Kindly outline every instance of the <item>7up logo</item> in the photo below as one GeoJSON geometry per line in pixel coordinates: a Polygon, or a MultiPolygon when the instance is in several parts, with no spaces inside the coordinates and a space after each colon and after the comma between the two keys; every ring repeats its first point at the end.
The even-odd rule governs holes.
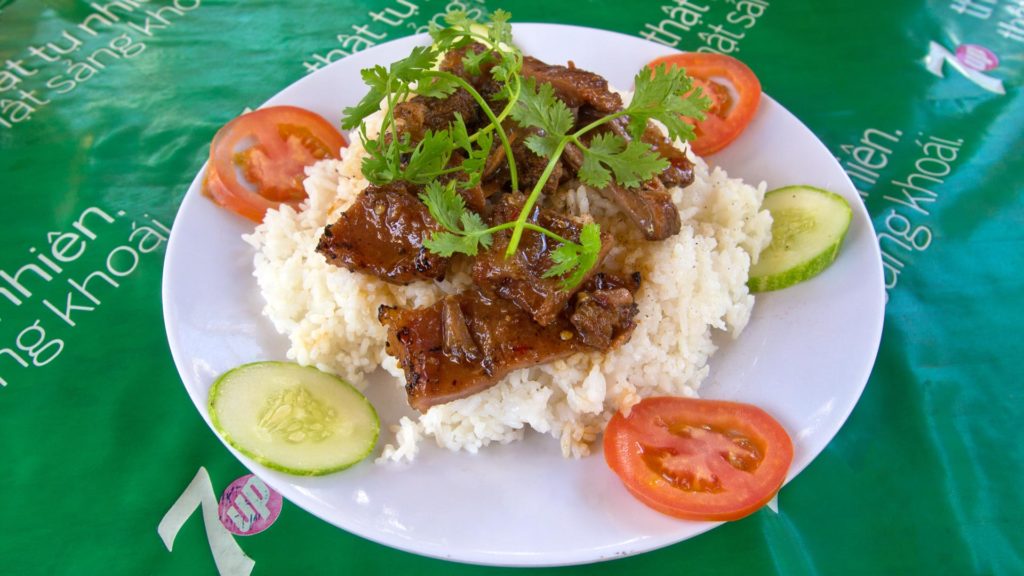
{"type": "Polygon", "coordinates": [[[282,497],[257,477],[251,474],[241,477],[230,484],[218,501],[209,473],[201,466],[193,479],[165,515],[158,525],[157,531],[168,551],[172,551],[175,538],[184,524],[195,511],[199,510],[206,530],[207,538],[217,570],[221,576],[250,576],[255,563],[242,550],[234,539],[234,535],[246,536],[261,532],[274,523],[280,514],[282,505],[282,497]]]}
{"type": "Polygon", "coordinates": [[[957,47],[956,52],[951,52],[939,43],[932,41],[929,45],[929,51],[925,59],[926,70],[939,77],[944,77],[943,67],[947,64],[973,83],[990,92],[1003,95],[1005,91],[1002,80],[985,74],[998,66],[998,59],[992,51],[982,46],[974,44],[963,44],[957,47]]]}

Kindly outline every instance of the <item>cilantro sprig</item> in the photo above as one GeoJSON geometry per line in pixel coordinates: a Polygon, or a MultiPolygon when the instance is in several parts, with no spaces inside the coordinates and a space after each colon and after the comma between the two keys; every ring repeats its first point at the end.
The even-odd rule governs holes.
{"type": "Polygon", "coordinates": [[[550,269],[546,271],[543,277],[548,278],[568,274],[563,281],[563,286],[572,288],[582,282],[588,272],[596,263],[601,250],[600,229],[598,225],[592,222],[588,222],[581,229],[579,243],[569,242],[564,243],[551,253],[551,258],[555,265],[550,269]]]}
{"type": "Polygon", "coordinates": [[[681,68],[670,68],[662,64],[652,72],[647,69],[641,70],[634,79],[635,90],[631,103],[622,110],[606,115],[572,133],[573,115],[564,102],[557,98],[550,84],[541,84],[538,88],[531,80],[527,84],[510,116],[522,126],[536,128],[540,131],[526,139],[526,146],[539,155],[550,159],[540,180],[530,193],[519,217],[505,254],[510,255],[517,249],[527,217],[538,199],[542,189],[566,147],[571,144],[582,153],[583,161],[577,175],[581,182],[596,188],[604,188],[614,181],[626,187],[635,187],[669,167],[668,161],[640,140],[650,120],[656,120],[666,127],[670,138],[688,140],[694,138],[693,128],[680,115],[702,120],[709,102],[699,89],[695,91],[691,80],[681,68]],[[598,133],[585,142],[585,137],[599,127],[621,117],[628,118],[627,128],[631,140],[609,132],[598,133]]]}
{"type": "Polygon", "coordinates": [[[468,186],[480,181],[471,174],[480,171],[493,143],[492,131],[497,133],[505,150],[513,189],[518,186],[518,176],[509,141],[501,123],[510,112],[519,91],[522,54],[512,46],[508,12],[496,10],[485,33],[479,32],[479,26],[462,12],[453,12],[446,16],[448,28],[430,27],[434,45],[415,47],[408,56],[391,64],[388,68],[379,65],[360,72],[370,90],[359,103],[344,110],[343,129],[360,127],[367,154],[362,163],[364,178],[375,184],[384,184],[398,179],[422,185],[443,174],[461,171],[469,174],[468,186]],[[420,143],[413,145],[408,134],[400,131],[394,112],[397,105],[414,95],[436,98],[447,98],[459,88],[469,92],[491,123],[470,136],[461,117],[449,130],[428,132],[420,143]],[[483,63],[498,58],[489,72],[505,86],[493,99],[509,101],[499,114],[468,81],[454,74],[436,69],[440,57],[447,51],[466,47],[475,42],[486,47],[481,53],[467,49],[464,65],[470,73],[480,74],[483,63]],[[380,109],[382,103],[386,103],[386,112],[377,138],[370,138],[363,123],[366,117],[380,109]],[[454,169],[448,168],[452,152],[457,146],[462,148],[469,163],[454,169]]]}
{"type": "MultiPolygon", "coordinates": [[[[476,256],[481,248],[489,249],[493,242],[493,234],[517,226],[516,222],[508,222],[488,228],[478,214],[467,209],[463,198],[456,192],[455,183],[451,181],[445,184],[435,181],[427,185],[419,197],[428,208],[431,215],[446,231],[436,232],[424,240],[424,245],[432,252],[447,257],[459,253],[476,256]]],[[[545,235],[561,244],[551,252],[550,257],[554,265],[543,274],[544,278],[564,276],[562,280],[563,288],[570,289],[578,285],[596,263],[601,250],[600,229],[596,223],[588,222],[582,227],[578,243],[531,222],[526,222],[523,227],[545,235]]]]}
{"type": "Polygon", "coordinates": [[[486,249],[492,245],[494,230],[487,227],[477,213],[467,210],[463,198],[455,190],[454,182],[443,184],[435,181],[427,185],[420,198],[428,208],[431,215],[447,232],[436,232],[424,240],[424,244],[430,251],[445,257],[449,257],[456,253],[460,253],[475,256],[481,245],[486,249]]]}
{"type": "Polygon", "coordinates": [[[584,183],[601,189],[614,181],[626,187],[637,186],[667,168],[668,162],[640,140],[649,120],[662,122],[671,138],[692,139],[694,130],[680,115],[701,119],[708,103],[681,69],[657,68],[653,75],[644,70],[635,79],[636,91],[629,106],[572,132],[576,117],[555,94],[552,85],[521,79],[523,55],[513,44],[510,14],[496,9],[485,27],[458,11],[446,15],[446,27],[431,25],[432,46],[414,48],[408,56],[389,65],[363,69],[362,76],[370,90],[358,104],[345,110],[344,129],[360,126],[366,153],[362,166],[364,177],[378,186],[398,179],[425,186],[420,198],[443,230],[423,239],[426,249],[446,257],[458,253],[473,255],[492,246],[495,232],[512,230],[505,256],[514,255],[525,229],[543,234],[559,244],[551,253],[552,266],[543,277],[560,277],[566,290],[578,285],[596,263],[601,250],[600,227],[591,221],[582,227],[578,243],[527,220],[567,146],[574,146],[583,155],[578,177],[584,183]],[[502,123],[509,118],[524,127],[538,129],[524,141],[529,150],[549,160],[516,220],[488,228],[478,214],[468,209],[458,190],[478,186],[497,136],[506,158],[512,190],[518,192],[518,176],[512,148],[502,123]],[[471,134],[460,114],[445,130],[427,131],[419,142],[413,143],[409,134],[400,130],[394,111],[397,105],[416,95],[435,98],[446,98],[459,89],[467,91],[483,112],[489,122],[471,134]],[[438,61],[447,51],[463,49],[462,67],[470,76],[489,74],[500,89],[486,99],[461,76],[438,69],[438,61]],[[627,118],[626,129],[632,139],[606,132],[590,134],[595,128],[619,118],[627,118]],[[377,138],[369,138],[363,121],[384,105],[386,111],[377,138]],[[498,112],[491,106],[504,102],[498,112]]]}

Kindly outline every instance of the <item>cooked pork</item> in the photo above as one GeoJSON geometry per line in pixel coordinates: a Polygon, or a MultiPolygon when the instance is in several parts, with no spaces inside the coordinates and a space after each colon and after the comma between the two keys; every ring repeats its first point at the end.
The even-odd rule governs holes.
{"type": "Polygon", "coordinates": [[[398,359],[406,375],[406,390],[410,406],[425,412],[429,407],[465,397],[490,387],[511,371],[566,357],[586,347],[576,337],[572,325],[564,319],[547,326],[538,325],[524,312],[510,302],[500,298],[490,299],[473,289],[445,299],[430,307],[413,309],[400,309],[382,306],[379,311],[379,319],[388,329],[387,352],[398,359]]]}
{"type": "Polygon", "coordinates": [[[426,236],[441,229],[430,215],[428,209],[417,197],[418,187],[399,181],[382,186],[372,185],[365,189],[335,223],[326,227],[316,249],[333,265],[369,274],[395,284],[406,284],[418,280],[438,280],[444,277],[449,259],[429,252],[421,243],[426,236]]]}
{"type": "Polygon", "coordinates": [[[545,327],[533,321],[530,315],[503,298],[490,298],[474,288],[454,296],[449,296],[429,307],[405,310],[381,305],[377,318],[388,328],[387,352],[397,358],[406,376],[406,390],[410,406],[422,412],[433,406],[468,396],[489,388],[514,370],[557,360],[581,351],[607,350],[627,339],[634,326],[633,291],[638,282],[612,281],[603,276],[590,282],[588,296],[576,305],[572,321],[565,312],[545,327]]]}
{"type": "Polygon", "coordinates": [[[598,273],[576,294],[570,321],[577,330],[582,343],[603,350],[627,341],[635,326],[634,318],[639,311],[633,296],[640,286],[640,273],[635,273],[627,279],[605,273],[598,273]]]}
{"type": "MultiPolygon", "coordinates": [[[[433,305],[409,310],[381,305],[377,317],[388,329],[387,352],[398,359],[405,375],[409,404],[419,411],[482,391],[515,370],[561,359],[578,352],[607,351],[628,341],[636,325],[639,273],[624,277],[596,270],[615,243],[611,233],[601,233],[602,248],[595,265],[574,289],[565,289],[564,276],[547,278],[544,274],[555,265],[552,255],[562,244],[541,233],[525,229],[515,254],[505,257],[512,230],[494,232],[489,246],[474,257],[471,272],[474,285],[460,294],[447,296],[433,305]]],[[[318,248],[331,262],[397,283],[443,278],[449,260],[429,253],[421,244],[425,236],[441,229],[417,198],[418,188],[398,182],[385,186],[368,188],[338,222],[327,228],[318,248]]],[[[511,170],[503,147],[496,137],[478,184],[461,191],[467,208],[482,216],[492,226],[513,221],[519,216],[527,194],[541,180],[550,161],[526,147],[526,140],[540,130],[522,127],[510,118],[502,123],[510,143],[518,180],[517,190],[511,186],[511,170]]],[[[651,123],[640,138],[670,163],[664,171],[638,187],[628,188],[613,182],[602,190],[650,240],[664,239],[679,232],[681,218],[666,188],[691,184],[693,164],[651,123]]],[[[555,94],[573,113],[576,130],[622,108],[622,100],[601,76],[570,66],[551,65],[526,56],[521,75],[552,86],[555,94]]],[[[487,120],[469,93],[460,88],[447,98],[416,97],[395,107],[401,130],[417,141],[429,130],[444,130],[460,113],[470,131],[487,120]]],[[[472,74],[463,66],[466,53],[482,54],[485,48],[476,44],[448,52],[439,67],[468,81],[496,110],[503,106],[498,90],[502,87],[489,73],[496,60],[485,59],[478,74],[472,74]]],[[[577,243],[586,220],[535,207],[528,221],[577,243]]],[[[583,163],[583,151],[570,143],[542,187],[545,194],[554,193],[565,181],[575,178],[583,163]]],[[[597,133],[612,133],[629,141],[628,118],[618,118],[587,134],[584,144],[597,133]]],[[[465,158],[457,151],[448,164],[456,168],[465,158]]],[[[457,172],[438,179],[463,178],[457,172]]]]}
{"type": "Polygon", "coordinates": [[[428,130],[435,132],[446,129],[455,121],[456,114],[460,114],[471,133],[482,115],[476,101],[464,88],[459,88],[446,98],[437,98],[422,96],[416,96],[409,100],[395,105],[394,116],[400,123],[401,132],[409,134],[413,142],[419,142],[428,130]]]}
{"type": "Polygon", "coordinates": [[[622,102],[619,95],[609,90],[607,80],[600,75],[576,68],[570,61],[570,66],[551,65],[532,57],[526,56],[523,62],[522,75],[527,78],[533,78],[539,83],[546,83],[552,86],[556,96],[560,99],[572,110],[587,105],[606,114],[622,109],[622,102]]]}

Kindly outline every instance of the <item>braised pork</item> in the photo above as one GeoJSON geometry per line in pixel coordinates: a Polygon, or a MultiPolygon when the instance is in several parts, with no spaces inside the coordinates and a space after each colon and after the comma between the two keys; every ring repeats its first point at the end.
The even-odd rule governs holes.
{"type": "Polygon", "coordinates": [[[365,189],[335,223],[325,228],[316,248],[331,264],[354,271],[363,272],[395,284],[406,284],[418,280],[438,280],[444,278],[449,259],[429,252],[422,244],[424,238],[441,228],[430,215],[428,209],[418,198],[419,188],[401,181],[396,181],[383,186],[372,185],[365,189]]]}
{"type": "Polygon", "coordinates": [[[528,314],[510,302],[501,298],[490,298],[474,288],[453,296],[449,296],[429,307],[405,310],[381,305],[377,318],[388,328],[386,351],[397,358],[406,376],[406,390],[410,406],[423,413],[432,406],[445,403],[480,392],[494,385],[512,371],[564,358],[581,351],[605,350],[624,341],[633,328],[632,294],[626,286],[613,286],[603,279],[601,284],[590,282],[592,290],[573,314],[585,332],[580,332],[564,312],[546,327],[534,322],[528,314]],[[599,309],[614,312],[606,315],[612,322],[601,321],[599,309]],[[620,298],[629,295],[628,303],[620,298]]]}
{"type": "Polygon", "coordinates": [[[523,61],[521,74],[527,78],[533,78],[539,83],[547,83],[553,87],[555,95],[572,110],[587,105],[605,114],[617,111],[622,108],[621,96],[609,90],[608,81],[600,75],[577,68],[570,61],[569,66],[552,65],[527,55],[523,61]]]}
{"type": "MultiPolygon", "coordinates": [[[[501,230],[491,235],[491,244],[474,257],[471,270],[473,285],[460,294],[448,295],[432,305],[408,310],[381,305],[377,316],[388,332],[386,349],[403,367],[409,404],[420,411],[483,391],[515,370],[557,360],[579,352],[607,351],[628,342],[636,325],[640,274],[622,276],[596,270],[615,243],[611,233],[601,232],[601,252],[585,278],[573,289],[565,289],[563,277],[543,277],[555,265],[552,255],[562,244],[541,233],[525,229],[514,255],[505,257],[512,230],[501,230]]],[[[450,260],[431,254],[421,245],[425,236],[441,229],[417,197],[419,188],[399,182],[367,189],[336,223],[327,228],[318,248],[332,263],[398,283],[443,278],[450,260]]],[[[526,147],[527,138],[539,132],[506,118],[502,124],[510,144],[518,181],[517,190],[511,186],[511,171],[504,148],[496,137],[478,185],[461,190],[466,206],[493,226],[513,221],[519,216],[527,193],[541,180],[550,161],[526,147]]],[[[640,139],[669,162],[667,169],[639,186],[628,188],[613,182],[601,190],[649,240],[661,240],[677,233],[682,225],[668,188],[689,185],[693,179],[693,164],[650,122],[640,139]]],[[[569,66],[552,65],[525,56],[521,75],[552,86],[555,94],[572,111],[576,130],[622,108],[622,101],[602,76],[569,66]]],[[[415,97],[395,107],[401,130],[417,142],[429,130],[444,130],[461,114],[470,132],[487,120],[474,99],[461,88],[446,98],[415,97]]],[[[448,52],[439,67],[468,81],[497,111],[505,105],[490,71],[496,59],[484,59],[477,75],[463,65],[467,53],[482,54],[486,47],[476,44],[448,52]]],[[[535,207],[528,221],[577,243],[586,220],[535,207]]],[[[556,192],[560,185],[576,176],[583,164],[583,151],[570,143],[542,187],[545,195],[556,192]]],[[[610,133],[631,141],[627,117],[613,119],[585,136],[584,145],[598,133],[610,133]]],[[[449,169],[464,161],[460,151],[452,154],[449,169]]],[[[463,178],[457,172],[438,179],[463,178]]]]}
{"type": "Polygon", "coordinates": [[[510,302],[499,298],[489,299],[473,288],[466,292],[445,299],[428,308],[400,309],[382,306],[379,311],[379,319],[388,329],[387,352],[397,358],[406,375],[406,390],[410,406],[422,412],[432,406],[465,397],[489,388],[511,371],[564,358],[586,347],[576,338],[572,325],[564,319],[545,327],[532,321],[528,315],[510,302]]]}

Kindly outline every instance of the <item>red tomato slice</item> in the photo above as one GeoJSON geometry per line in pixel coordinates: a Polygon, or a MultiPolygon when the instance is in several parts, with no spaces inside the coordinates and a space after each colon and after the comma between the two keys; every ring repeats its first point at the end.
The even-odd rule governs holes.
{"type": "Polygon", "coordinates": [[[781,487],[793,458],[793,445],[787,433],[778,422],[761,409],[751,405],[730,402],[673,397],[646,398],[633,408],[628,418],[616,412],[605,430],[604,451],[607,463],[637,499],[662,513],[689,520],[735,520],[751,514],[768,502],[781,487]]]}
{"type": "Polygon", "coordinates": [[[660,64],[682,67],[712,102],[704,120],[695,124],[696,138],[691,143],[694,152],[702,156],[711,154],[724,148],[738,137],[756,114],[761,96],[761,85],[753,71],[740,61],[730,56],[720,54],[691,52],[660,57],[647,65],[653,69],[660,64]]]}
{"type": "Polygon", "coordinates": [[[348,145],[343,135],[319,115],[301,108],[290,106],[277,106],[261,109],[239,116],[220,129],[214,137],[203,192],[218,204],[259,223],[267,210],[285,203],[295,206],[307,197],[302,182],[305,177],[304,168],[324,158],[339,158],[340,149],[348,145]]]}

